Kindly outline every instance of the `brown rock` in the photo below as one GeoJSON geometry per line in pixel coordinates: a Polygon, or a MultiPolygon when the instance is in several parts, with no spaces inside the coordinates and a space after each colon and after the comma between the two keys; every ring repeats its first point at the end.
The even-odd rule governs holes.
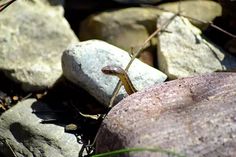
{"type": "Polygon", "coordinates": [[[219,3],[209,0],[188,0],[184,1],[180,1],[174,2],[164,3],[158,6],[161,8],[168,10],[172,12],[178,12],[180,6],[181,14],[183,15],[200,20],[200,21],[190,19],[191,23],[203,30],[208,26],[208,24],[200,22],[201,21],[210,22],[214,20],[214,18],[221,15],[222,9],[219,3]]]}
{"type": "MultiPolygon", "coordinates": [[[[102,123],[97,140],[97,152],[105,152],[125,148],[135,148],[139,147],[152,148],[161,148],[165,150],[171,150],[179,154],[189,156],[235,156],[236,152],[236,75],[235,73],[213,73],[200,76],[185,78],[167,82],[152,87],[134,94],[128,97],[115,106],[109,113],[102,123]]],[[[168,154],[158,153],[144,151],[142,152],[134,152],[120,156],[145,157],[169,156],[168,154]]]]}
{"type": "Polygon", "coordinates": [[[153,67],[154,67],[154,62],[155,54],[151,53],[153,52],[151,51],[146,50],[142,52],[138,58],[143,62],[153,67]]]}

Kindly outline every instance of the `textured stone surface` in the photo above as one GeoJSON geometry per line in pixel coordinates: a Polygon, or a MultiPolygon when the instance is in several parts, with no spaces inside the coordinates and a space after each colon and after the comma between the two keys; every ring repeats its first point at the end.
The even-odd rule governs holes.
{"type": "MultiPolygon", "coordinates": [[[[172,12],[178,12],[179,5],[180,5],[181,13],[182,14],[199,20],[207,22],[213,21],[215,17],[220,16],[221,16],[222,9],[219,3],[209,0],[186,0],[188,1],[183,1],[179,2],[179,1],[176,2],[164,3],[158,6],[158,7],[163,8],[172,12]]],[[[200,22],[195,20],[191,20],[192,23],[196,26],[203,29],[207,27],[205,26],[208,26],[208,24],[200,22]]]]}
{"type": "MultiPolygon", "coordinates": [[[[112,94],[117,83],[119,79],[114,76],[109,76],[102,73],[101,70],[104,66],[111,65],[116,65],[120,66],[124,68],[128,64],[130,57],[127,52],[120,49],[105,42],[97,40],[88,40],[90,41],[81,42],[76,45],[71,45],[68,49],[64,51],[62,58],[62,63],[63,73],[67,79],[82,87],[88,91],[92,95],[103,104],[108,105],[112,94]]],[[[166,75],[159,71],[147,65],[136,59],[132,64],[128,72],[134,84],[138,90],[145,88],[154,84],[162,82],[166,79],[166,75]]],[[[118,100],[124,97],[125,93],[124,90],[118,95],[118,100]]]]}
{"type": "Polygon", "coordinates": [[[50,6],[51,3],[39,0],[29,1],[22,0],[24,1],[16,1],[1,13],[0,20],[0,69],[11,79],[21,84],[23,89],[29,91],[44,89],[50,86],[58,79],[62,72],[60,61],[61,55],[64,49],[72,42],[78,42],[78,40],[70,28],[69,25],[63,16],[63,8],[59,5],[54,7],[50,6]]]}
{"type": "MultiPolygon", "coordinates": [[[[156,20],[159,15],[162,11],[157,9],[149,8],[125,8],[127,9],[122,9],[96,14],[89,17],[83,21],[80,27],[80,32],[79,34],[80,40],[96,39],[100,39],[125,50],[130,51],[131,47],[136,47],[142,45],[143,43],[148,37],[151,33],[155,31],[156,27],[156,20]]],[[[155,46],[156,42],[152,40],[148,46],[155,46]]]]}
{"type": "MultiPolygon", "coordinates": [[[[163,83],[141,91],[134,94],[126,98],[116,105],[108,114],[101,126],[97,140],[97,152],[106,152],[123,148],[161,148],[165,150],[171,150],[179,154],[187,156],[210,157],[220,156],[221,157],[233,157],[236,153],[236,125],[235,121],[236,109],[236,73],[215,73],[188,78],[180,79],[163,83]]],[[[167,157],[168,155],[164,153],[146,152],[131,153],[126,155],[122,154],[121,157],[167,157]]]]}
{"type": "MultiPolygon", "coordinates": [[[[158,62],[160,70],[167,74],[169,79],[173,79],[177,78],[190,76],[198,74],[203,73],[211,72],[219,70],[230,69],[236,67],[236,58],[224,52],[216,46],[207,41],[206,39],[200,36],[200,30],[190,24],[188,20],[184,18],[176,17],[170,24],[166,29],[169,32],[164,32],[158,36],[158,62]]],[[[172,14],[166,13],[159,17],[158,21],[158,25],[160,25],[170,18],[172,14]]]]}
{"type": "Polygon", "coordinates": [[[39,118],[36,114],[32,113],[33,109],[48,110],[47,104],[38,103],[35,99],[29,99],[24,101],[20,102],[15,106],[4,113],[0,117],[0,152],[6,156],[13,156],[8,145],[12,148],[17,157],[55,157],[53,156],[62,157],[73,157],[78,156],[80,150],[82,146],[81,144],[78,144],[76,137],[72,134],[65,133],[63,127],[58,125],[50,124],[42,124],[40,123],[43,118],[39,118]]]}

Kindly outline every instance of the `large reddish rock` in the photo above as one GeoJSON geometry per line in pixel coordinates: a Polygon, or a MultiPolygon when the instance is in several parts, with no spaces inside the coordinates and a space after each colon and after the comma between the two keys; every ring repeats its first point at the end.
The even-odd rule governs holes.
{"type": "MultiPolygon", "coordinates": [[[[187,156],[228,156],[235,156],[236,152],[236,73],[214,73],[175,80],[160,84],[133,94],[122,101],[113,108],[104,120],[99,131],[96,146],[98,152],[106,152],[123,148],[135,148],[139,147],[152,148],[161,148],[165,150],[171,150],[179,154],[187,156]]],[[[147,157],[169,156],[166,154],[143,151],[124,155],[120,156],[147,157]]]]}

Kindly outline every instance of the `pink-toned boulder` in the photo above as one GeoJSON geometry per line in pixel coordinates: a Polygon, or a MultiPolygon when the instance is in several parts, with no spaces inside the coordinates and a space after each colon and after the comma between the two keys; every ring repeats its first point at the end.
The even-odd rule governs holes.
{"type": "MultiPolygon", "coordinates": [[[[180,79],[160,84],[133,94],[119,103],[112,109],[104,120],[100,128],[96,144],[97,153],[110,151],[125,148],[160,148],[173,151],[178,154],[186,156],[210,157],[221,156],[236,156],[236,73],[212,73],[199,76],[180,79]]],[[[156,153],[145,151],[141,152],[134,152],[126,154],[120,156],[145,157],[158,157],[169,156],[165,153],[156,153]]]]}

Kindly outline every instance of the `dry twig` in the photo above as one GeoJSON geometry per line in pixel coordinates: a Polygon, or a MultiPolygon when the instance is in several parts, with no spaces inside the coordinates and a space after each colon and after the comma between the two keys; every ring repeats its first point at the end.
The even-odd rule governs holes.
{"type": "MultiPolygon", "coordinates": [[[[142,51],[146,46],[151,39],[155,36],[162,30],[168,26],[175,17],[179,15],[178,13],[176,14],[175,14],[168,20],[162,25],[153,32],[144,42],[135,52],[130,61],[127,65],[125,69],[127,72],[132,63],[135,59],[142,51]]],[[[113,107],[113,103],[121,87],[121,81],[119,81],[112,95],[112,97],[110,101],[109,108],[113,107]]]]}
{"type": "MultiPolygon", "coordinates": [[[[130,66],[134,60],[142,51],[145,47],[147,43],[165,27],[168,26],[168,25],[177,15],[182,16],[189,19],[197,21],[203,23],[208,24],[212,27],[226,34],[231,37],[236,38],[236,35],[233,34],[217,26],[211,22],[209,22],[201,20],[185,15],[181,14],[180,11],[181,7],[179,2],[178,9],[178,13],[172,12],[173,13],[174,13],[173,17],[165,23],[148,37],[141,47],[140,46],[136,52],[135,52],[130,61],[126,67],[125,69],[127,72],[130,66]]],[[[121,87],[121,81],[119,81],[112,95],[112,97],[109,104],[109,108],[111,108],[113,107],[113,103],[121,87]]],[[[171,11],[161,8],[157,7],[158,6],[146,5],[141,5],[143,6],[150,7],[154,7],[160,10],[164,11],[171,12],[171,11]]]]}

